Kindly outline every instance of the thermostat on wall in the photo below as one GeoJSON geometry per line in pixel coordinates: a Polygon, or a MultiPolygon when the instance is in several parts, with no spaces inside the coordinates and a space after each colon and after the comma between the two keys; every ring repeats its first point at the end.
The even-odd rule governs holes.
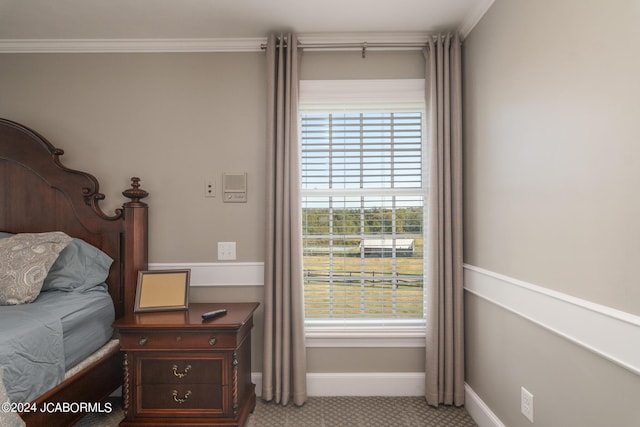
{"type": "Polygon", "coordinates": [[[247,201],[247,173],[223,173],[223,201],[230,203],[241,203],[247,201]]]}

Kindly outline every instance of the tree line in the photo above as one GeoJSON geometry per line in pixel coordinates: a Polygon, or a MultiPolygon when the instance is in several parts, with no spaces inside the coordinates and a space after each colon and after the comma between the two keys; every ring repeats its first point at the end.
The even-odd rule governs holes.
{"type": "MultiPolygon", "coordinates": [[[[364,226],[364,234],[390,234],[394,232],[393,223],[394,208],[344,208],[340,209],[328,208],[303,208],[303,228],[305,235],[321,235],[348,236],[361,235],[364,226]],[[333,220],[333,229],[330,231],[331,219],[333,220]]],[[[423,207],[404,207],[395,209],[395,234],[417,234],[422,233],[423,225],[423,207]]]]}

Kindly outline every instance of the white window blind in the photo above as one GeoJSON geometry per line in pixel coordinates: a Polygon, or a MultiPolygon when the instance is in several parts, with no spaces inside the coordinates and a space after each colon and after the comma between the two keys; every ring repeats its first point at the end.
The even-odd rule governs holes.
{"type": "Polygon", "coordinates": [[[305,313],[307,321],[333,321],[355,325],[359,322],[376,321],[386,324],[409,319],[423,319],[424,301],[423,284],[424,262],[424,183],[423,124],[424,92],[418,88],[415,100],[407,101],[406,81],[400,81],[404,88],[400,101],[394,98],[393,82],[387,82],[384,92],[367,89],[364,95],[353,96],[362,82],[341,82],[338,91],[322,90],[322,83],[313,83],[311,93],[305,91],[304,81],[301,87],[301,158],[305,313]],[[372,96],[376,101],[367,102],[367,96],[372,96]],[[313,93],[322,95],[314,98],[313,93]]]}

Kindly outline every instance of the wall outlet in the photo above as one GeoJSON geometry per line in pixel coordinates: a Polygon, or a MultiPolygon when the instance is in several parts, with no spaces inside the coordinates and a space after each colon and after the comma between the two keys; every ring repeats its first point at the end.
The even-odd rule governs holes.
{"type": "Polygon", "coordinates": [[[534,420],[533,418],[534,416],[534,396],[527,390],[523,387],[521,387],[521,412],[532,424],[534,420]]]}

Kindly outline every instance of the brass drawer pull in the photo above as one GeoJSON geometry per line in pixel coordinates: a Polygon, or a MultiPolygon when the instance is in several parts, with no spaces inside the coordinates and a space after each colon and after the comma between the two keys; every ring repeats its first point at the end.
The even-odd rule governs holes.
{"type": "Polygon", "coordinates": [[[192,367],[191,365],[187,365],[184,370],[183,372],[178,372],[178,367],[175,363],[173,366],[173,375],[179,378],[183,378],[187,376],[189,371],[192,367]]]}
{"type": "Polygon", "coordinates": [[[210,338],[209,341],[209,345],[214,346],[216,343],[216,338],[210,338]]]}
{"type": "Polygon", "coordinates": [[[179,398],[178,396],[178,392],[177,390],[173,390],[173,397],[174,401],[180,404],[186,402],[191,394],[191,390],[188,390],[184,396],[185,397],[179,398]]]}
{"type": "Polygon", "coordinates": [[[139,341],[139,345],[143,346],[147,344],[148,340],[148,338],[144,337],[142,337],[139,341]]]}

